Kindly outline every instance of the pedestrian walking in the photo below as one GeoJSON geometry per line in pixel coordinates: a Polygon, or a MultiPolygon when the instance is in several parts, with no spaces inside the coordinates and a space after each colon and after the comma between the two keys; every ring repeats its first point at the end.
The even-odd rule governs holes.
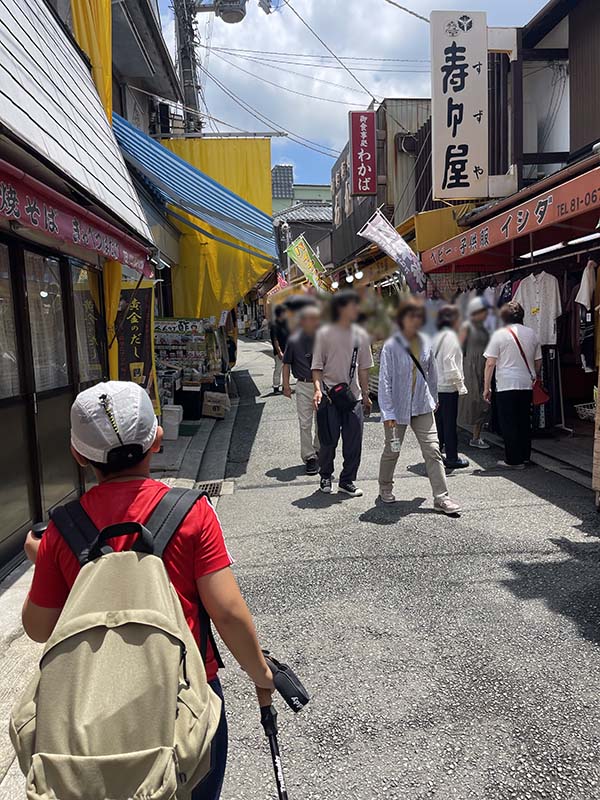
{"type": "Polygon", "coordinates": [[[336,451],[341,434],[342,442],[343,466],[339,480],[339,491],[354,497],[362,496],[363,492],[355,486],[362,453],[364,415],[370,414],[372,403],[369,396],[368,379],[370,369],[374,364],[368,334],[356,324],[359,314],[359,296],[355,291],[345,290],[334,295],[331,301],[332,324],[320,328],[316,336],[312,367],[314,387],[314,405],[317,411],[320,443],[319,464],[321,491],[327,494],[331,493],[336,451]]]}
{"type": "Polygon", "coordinates": [[[458,454],[458,435],[457,424],[459,395],[466,395],[467,391],[464,380],[463,365],[463,353],[458,334],[460,323],[460,313],[457,307],[452,305],[445,305],[439,311],[437,321],[438,332],[433,342],[433,347],[438,379],[438,406],[435,416],[440,446],[445,453],[444,462],[447,469],[451,470],[469,467],[469,461],[458,454]]]}
{"type": "Polygon", "coordinates": [[[439,444],[434,415],[437,404],[437,373],[434,353],[430,342],[421,332],[425,319],[425,307],[419,300],[411,299],[400,303],[397,320],[400,331],[385,342],[381,353],[379,387],[378,395],[385,435],[385,444],[380,464],[379,478],[380,498],[385,503],[394,503],[394,474],[407,428],[411,427],[420,445],[434,497],[434,509],[449,516],[460,512],[460,506],[449,497],[446,474],[439,444]]]}
{"type": "Polygon", "coordinates": [[[489,416],[490,408],[483,398],[484,387],[485,359],[484,354],[490,339],[490,335],[485,323],[489,313],[489,308],[482,297],[476,297],[469,302],[468,309],[468,319],[461,328],[460,337],[462,341],[464,380],[468,393],[459,397],[458,424],[472,432],[472,437],[469,443],[471,447],[479,449],[489,449],[490,445],[483,439],[482,433],[489,416]]]}
{"type": "Polygon", "coordinates": [[[490,404],[492,396],[492,376],[496,374],[496,399],[500,425],[505,447],[505,460],[498,462],[498,466],[511,469],[524,469],[526,462],[530,460],[532,431],[531,420],[534,375],[540,376],[542,364],[542,350],[537,334],[523,324],[525,310],[518,302],[512,301],[501,308],[500,315],[505,327],[498,330],[493,334],[485,352],[486,359],[484,389],[484,399],[490,404]]]}
{"type": "Polygon", "coordinates": [[[283,361],[283,394],[289,398],[293,397],[290,382],[290,373],[297,381],[295,389],[297,412],[300,429],[301,458],[306,466],[306,474],[315,476],[319,470],[318,461],[319,443],[314,402],[314,390],[312,374],[312,366],[315,338],[321,322],[320,308],[316,304],[303,307],[299,313],[299,328],[288,339],[283,361]]]}
{"type": "MultiPolygon", "coordinates": [[[[150,477],[151,455],[160,451],[162,436],[149,396],[135,383],[111,381],[94,386],[79,394],[71,409],[71,451],[79,466],[93,469],[98,483],[81,497],[79,514],[99,531],[122,522],[146,524],[169,493],[169,487],[150,477]]],[[[258,688],[273,689],[272,675],[259,645],[253,621],[231,570],[232,563],[218,518],[205,495],[195,502],[168,543],[162,558],[169,578],[178,596],[189,627],[204,658],[206,678],[214,693],[224,698],[218,674],[220,661],[209,626],[211,619],[224,642],[241,666],[258,688]]],[[[80,563],[56,525],[51,521],[41,541],[31,533],[27,537],[26,552],[35,565],[32,584],[22,612],[24,629],[34,641],[46,642],[52,634],[80,571],[80,563]]],[[[192,794],[192,800],[216,800],[220,797],[227,757],[227,723],[223,704],[212,748],[212,769],[192,794]]],[[[138,544],[138,533],[114,536],[109,539],[113,551],[126,551],[138,544]]],[[[119,681],[132,681],[130,715],[135,720],[136,708],[135,676],[125,673],[113,676],[119,681]]],[[[88,687],[90,701],[102,702],[102,696],[95,698],[93,685],[88,687]]],[[[173,708],[154,709],[157,716],[170,713],[173,708]]],[[[61,709],[62,718],[68,719],[67,710],[61,709]]],[[[121,771],[127,771],[127,762],[123,760],[121,771]]]]}
{"type": "Polygon", "coordinates": [[[289,336],[289,331],[287,319],[287,308],[283,305],[279,305],[275,307],[274,316],[274,320],[271,325],[271,340],[273,348],[273,354],[275,363],[273,373],[273,390],[274,394],[278,394],[281,388],[283,357],[289,336]]]}

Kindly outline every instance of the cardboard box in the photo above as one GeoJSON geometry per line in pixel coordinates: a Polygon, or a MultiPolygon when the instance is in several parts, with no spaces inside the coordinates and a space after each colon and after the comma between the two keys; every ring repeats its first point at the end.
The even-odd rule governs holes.
{"type": "Polygon", "coordinates": [[[214,392],[205,392],[203,400],[202,413],[203,416],[219,419],[223,419],[231,407],[231,403],[227,394],[214,392]]]}

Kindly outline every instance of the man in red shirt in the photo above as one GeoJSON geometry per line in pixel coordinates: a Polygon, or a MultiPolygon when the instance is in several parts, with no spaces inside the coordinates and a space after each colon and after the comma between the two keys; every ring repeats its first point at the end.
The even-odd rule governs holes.
{"type": "MultiPolygon", "coordinates": [[[[81,505],[99,530],[117,522],[132,521],[144,524],[169,489],[166,485],[150,478],[150,459],[161,447],[162,434],[147,393],[135,383],[111,381],[91,388],[79,394],[71,410],[71,452],[82,467],[92,465],[99,483],[81,497],[81,505]]],[[[190,628],[200,646],[200,600],[230,651],[258,688],[272,690],[272,675],[261,651],[252,618],[230,568],[232,563],[215,510],[205,497],[194,506],[171,540],[163,556],[164,564],[181,603],[190,628]]],[[[35,564],[33,580],[22,614],[25,631],[34,641],[45,642],[50,637],[80,569],[79,562],[51,521],[41,541],[29,533],[25,547],[26,553],[35,564]]],[[[227,724],[223,705],[222,718],[213,744],[214,768],[193,794],[193,800],[219,800],[227,757],[227,724]]],[[[215,692],[222,698],[217,659],[209,641],[206,659],[206,677],[215,692]]],[[[131,549],[136,537],[132,535],[112,539],[111,544],[115,551],[131,549]]]]}

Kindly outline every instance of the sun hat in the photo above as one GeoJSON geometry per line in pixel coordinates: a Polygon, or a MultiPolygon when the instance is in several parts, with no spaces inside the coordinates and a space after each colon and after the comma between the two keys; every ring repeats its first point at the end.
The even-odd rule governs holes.
{"type": "Polygon", "coordinates": [[[468,304],[468,312],[469,316],[477,314],[485,310],[489,310],[489,306],[483,297],[479,296],[472,299],[468,304]]]}
{"type": "Polygon", "coordinates": [[[111,451],[126,447],[130,448],[132,459],[136,448],[140,453],[146,453],[154,442],[157,431],[158,423],[151,400],[146,391],[137,383],[121,381],[109,381],[100,383],[80,393],[76,398],[71,409],[71,444],[76,451],[91,461],[104,464],[108,463],[111,451]]]}

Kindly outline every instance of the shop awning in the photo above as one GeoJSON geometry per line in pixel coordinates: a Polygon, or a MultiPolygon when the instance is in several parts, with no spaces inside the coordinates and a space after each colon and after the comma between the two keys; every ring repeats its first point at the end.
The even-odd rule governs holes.
{"type": "Polygon", "coordinates": [[[113,114],[113,128],[127,162],[145,178],[163,198],[168,203],[199,219],[252,248],[277,259],[277,252],[271,217],[226,188],[133,126],[117,114],[113,114]]]}
{"type": "Polygon", "coordinates": [[[98,204],[118,224],[123,225],[150,244],[152,237],[138,197],[91,77],[89,67],[81,53],[65,33],[56,17],[46,3],[38,0],[0,0],[0,124],[15,141],[26,146],[75,189],[98,204]]]}
{"type": "Polygon", "coordinates": [[[533,258],[546,249],[576,244],[581,240],[595,236],[600,210],[600,167],[597,167],[519,204],[517,195],[514,205],[488,220],[425,251],[422,255],[424,272],[445,271],[453,268],[468,272],[476,271],[489,272],[514,266],[519,258],[533,258]]]}

